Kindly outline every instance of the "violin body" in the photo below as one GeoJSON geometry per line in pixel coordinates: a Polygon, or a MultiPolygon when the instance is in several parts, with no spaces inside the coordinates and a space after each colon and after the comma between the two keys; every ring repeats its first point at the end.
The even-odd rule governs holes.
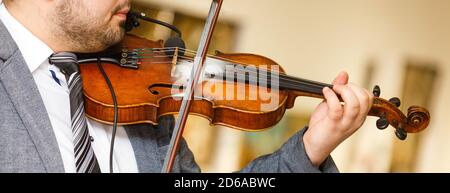
{"type": "MultiPolygon", "coordinates": [[[[280,121],[284,114],[286,109],[292,107],[295,98],[299,94],[291,94],[287,91],[280,90],[273,94],[269,88],[265,93],[255,85],[222,81],[206,81],[196,88],[196,98],[193,102],[190,110],[190,114],[201,116],[209,120],[214,125],[223,125],[242,130],[260,130],[271,127],[280,121]],[[277,100],[276,104],[263,110],[261,108],[269,100],[277,100]],[[244,91],[240,94],[237,90],[244,91]]],[[[173,93],[172,87],[163,85],[177,85],[177,79],[171,76],[176,65],[172,64],[172,57],[165,57],[163,52],[160,57],[151,58],[139,64],[139,69],[124,68],[112,63],[102,63],[103,67],[115,90],[118,104],[118,124],[123,125],[143,123],[158,124],[157,120],[161,116],[178,113],[181,102],[181,96],[173,93]]],[[[113,124],[114,107],[111,94],[96,63],[85,63],[80,65],[84,85],[85,109],[87,116],[97,121],[108,124],[113,124]]],[[[243,65],[248,64],[263,64],[272,68],[278,66],[281,74],[285,72],[273,61],[265,57],[251,54],[226,54],[217,52],[216,56],[221,58],[239,62],[243,65]]],[[[162,48],[162,41],[157,42],[130,35],[128,35],[121,44],[129,49],[138,48],[162,48]]]]}

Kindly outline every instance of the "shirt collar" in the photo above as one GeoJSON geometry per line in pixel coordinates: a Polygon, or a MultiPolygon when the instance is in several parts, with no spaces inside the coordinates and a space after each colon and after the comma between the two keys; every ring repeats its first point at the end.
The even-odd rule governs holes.
{"type": "Polygon", "coordinates": [[[3,3],[0,3],[0,19],[3,23],[13,38],[17,45],[30,71],[33,72],[43,63],[44,63],[53,52],[50,47],[43,42],[33,34],[11,15],[3,3]]]}

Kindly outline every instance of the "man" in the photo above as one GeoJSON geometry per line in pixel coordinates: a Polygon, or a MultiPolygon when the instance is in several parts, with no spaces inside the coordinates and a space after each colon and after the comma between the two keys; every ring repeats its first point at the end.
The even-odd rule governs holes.
{"type": "MultiPolygon", "coordinates": [[[[70,73],[63,69],[68,66],[55,63],[50,64],[49,57],[53,58],[62,52],[98,52],[119,42],[124,35],[123,24],[130,6],[128,0],[33,0],[3,0],[0,11],[0,172],[109,172],[109,148],[111,137],[111,127],[86,118],[80,101],[74,102],[81,91],[81,85],[77,93],[74,88],[81,84],[76,70],[70,73]]],[[[320,104],[312,115],[308,129],[303,129],[286,142],[280,149],[272,154],[260,157],[247,165],[241,172],[339,172],[329,155],[338,145],[358,129],[363,123],[371,105],[373,97],[367,90],[348,83],[347,73],[341,73],[335,80],[333,90],[326,88],[322,91],[326,100],[320,104]],[[335,93],[339,94],[345,102],[342,106],[335,93]]],[[[160,172],[162,167],[174,121],[172,117],[163,117],[157,127],[144,124],[119,127],[114,150],[113,164],[115,172],[160,172]]],[[[182,141],[173,172],[196,172],[200,171],[185,141],[182,141]]]]}

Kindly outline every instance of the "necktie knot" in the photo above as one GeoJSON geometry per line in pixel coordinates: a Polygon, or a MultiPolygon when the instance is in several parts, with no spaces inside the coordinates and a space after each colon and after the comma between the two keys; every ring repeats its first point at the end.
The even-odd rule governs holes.
{"type": "Polygon", "coordinates": [[[74,73],[79,71],[79,66],[77,57],[74,53],[66,52],[60,52],[58,53],[52,54],[49,58],[49,63],[59,68],[62,73],[66,75],[66,77],[68,77],[74,73]]]}

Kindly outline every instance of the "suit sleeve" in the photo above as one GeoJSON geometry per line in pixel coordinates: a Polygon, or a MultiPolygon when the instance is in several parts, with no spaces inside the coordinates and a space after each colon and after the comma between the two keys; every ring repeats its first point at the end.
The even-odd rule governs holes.
{"type": "Polygon", "coordinates": [[[249,163],[248,165],[239,172],[263,173],[335,173],[339,172],[333,160],[330,155],[319,167],[314,166],[306,153],[303,141],[303,136],[307,129],[308,128],[304,128],[293,136],[278,150],[274,153],[262,156],[249,163]]]}
{"type": "MultiPolygon", "coordinates": [[[[315,167],[309,159],[305,151],[303,141],[303,135],[308,128],[304,128],[292,137],[277,151],[271,154],[259,157],[250,163],[244,168],[237,172],[254,173],[309,173],[315,173],[328,172],[326,173],[339,172],[331,156],[328,157],[320,167],[315,167]]],[[[182,138],[179,145],[179,149],[175,161],[173,172],[191,173],[196,172],[201,172],[200,168],[195,161],[195,159],[185,140],[182,138]]],[[[163,127],[172,129],[165,134],[165,146],[163,152],[167,152],[167,146],[172,132],[174,120],[171,116],[163,122],[168,121],[162,125],[166,125],[170,127],[163,127]]]]}

